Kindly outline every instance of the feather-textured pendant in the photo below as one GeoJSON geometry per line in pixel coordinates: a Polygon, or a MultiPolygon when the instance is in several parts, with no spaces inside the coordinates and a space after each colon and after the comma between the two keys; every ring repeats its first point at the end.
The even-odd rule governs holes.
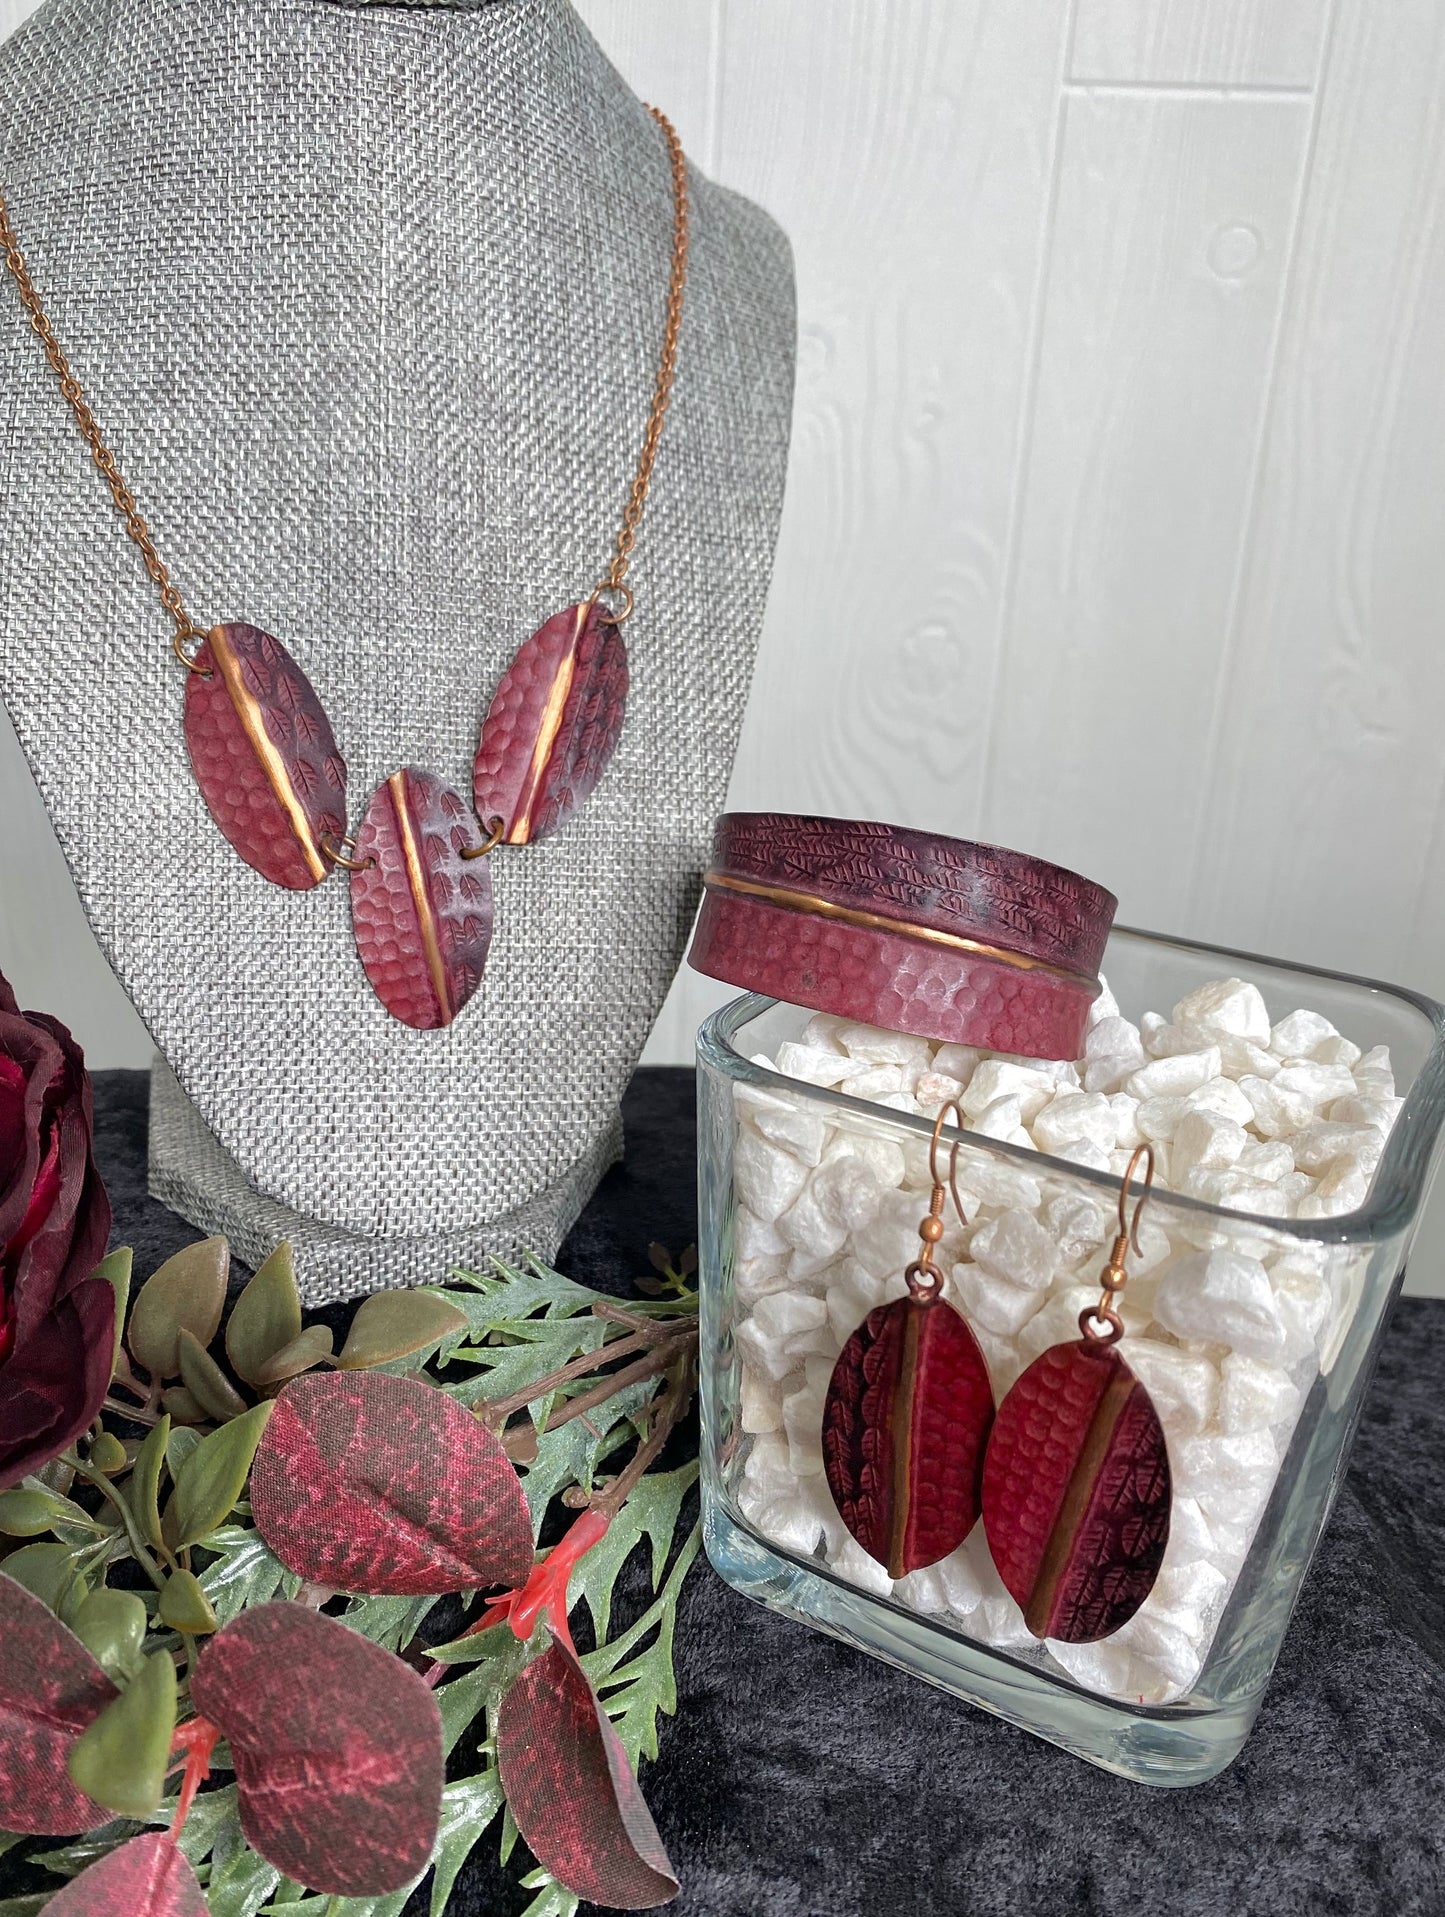
{"type": "Polygon", "coordinates": [[[822,1415],[824,1468],[830,1491],[849,1532],[895,1579],[949,1555],[962,1543],[980,1515],[980,1467],[995,1409],[986,1364],[972,1332],[957,1311],[943,1301],[910,1297],[873,1310],[845,1344],[832,1373],[822,1415]]]}
{"type": "Polygon", "coordinates": [[[550,619],[520,649],[500,684],[482,725],[472,776],[476,815],[486,828],[500,818],[506,844],[525,844],[541,839],[562,824],[589,796],[608,765],[622,727],[629,680],[626,648],[618,628],[595,601],[574,606],[550,619]]]}
{"type": "Polygon", "coordinates": [[[1087,1338],[1049,1348],[1025,1370],[1007,1394],[995,1420],[983,1475],[983,1517],[990,1550],[1003,1583],[1020,1605],[1033,1636],[1080,1644],[1109,1636],[1132,1617],[1154,1586],[1168,1541],[1172,1489],[1166,1441],[1150,1396],[1122,1357],[1107,1344],[1087,1338]]]}
{"type": "Polygon", "coordinates": [[[234,623],[214,627],[196,653],[186,690],[184,723],[188,749],[197,783],[218,828],[241,857],[267,880],[289,889],[309,889],[329,875],[332,863],[322,848],[326,834],[339,836],[346,831],[346,770],[325,712],[305,674],[279,640],[251,625],[234,623]]]}
{"type": "Polygon", "coordinates": [[[431,773],[408,767],[392,775],[373,795],[356,838],[351,891],[354,937],[366,974],[383,1005],[398,1020],[418,1030],[447,1026],[476,991],[484,971],[494,920],[489,860],[462,856],[479,846],[474,822],[464,799],[431,773]]]}

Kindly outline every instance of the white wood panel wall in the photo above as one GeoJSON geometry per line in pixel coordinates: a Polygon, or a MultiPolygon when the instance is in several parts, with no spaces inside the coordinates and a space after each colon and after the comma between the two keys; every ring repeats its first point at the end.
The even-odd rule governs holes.
{"type": "MultiPolygon", "coordinates": [[[[1445,355],[1445,8],[1431,0],[813,0],[578,0],[603,44],[644,95],[666,105],[704,170],[768,205],[794,239],[801,304],[800,372],[788,500],[765,641],[732,793],[733,803],[879,816],[1003,841],[1078,865],[1118,891],[1124,920],[1396,978],[1445,997],[1445,355]]],[[[0,734],[0,962],[27,995],[69,1015],[99,1062],[140,1062],[147,1044],[89,941],[12,740],[0,734]]],[[[697,1017],[724,994],[685,973],[660,1021],[649,1057],[686,1059],[697,1017]]],[[[31,10],[26,0],[0,0],[0,32],[31,10]]]]}

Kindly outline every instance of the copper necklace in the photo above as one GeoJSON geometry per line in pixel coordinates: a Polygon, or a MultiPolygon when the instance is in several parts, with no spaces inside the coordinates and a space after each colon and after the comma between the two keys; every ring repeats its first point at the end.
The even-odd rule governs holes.
{"type": "Polygon", "coordinates": [[[649,107],[667,142],[672,177],[674,225],[663,343],[642,447],[609,570],[587,598],[548,619],[514,657],[480,726],[470,803],[431,772],[410,767],[395,772],[373,793],[354,839],[347,831],[346,768],[324,709],[305,673],[280,640],[247,623],[222,623],[205,630],[192,621],[36,294],[1,192],[0,249],[68,405],[174,626],[173,651],[187,673],[183,725],[192,768],[211,817],[232,846],[264,879],[291,890],[310,890],[339,866],[349,871],[354,937],[364,970],[386,1011],[416,1029],[447,1026],[480,985],[494,926],[489,854],[499,845],[529,845],[557,829],[587,800],[608,765],[622,728],[629,675],[621,627],[634,608],[627,578],[673,387],[688,261],[689,209],[686,159],[667,116],[649,107]]]}

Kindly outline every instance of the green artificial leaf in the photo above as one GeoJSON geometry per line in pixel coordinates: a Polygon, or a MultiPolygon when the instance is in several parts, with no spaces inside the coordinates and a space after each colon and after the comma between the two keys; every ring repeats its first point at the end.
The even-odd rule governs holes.
{"type": "Polygon", "coordinates": [[[108,1477],[116,1475],[124,1470],[128,1462],[126,1450],[121,1440],[110,1431],[102,1430],[95,1435],[89,1447],[89,1463],[108,1477]]]}
{"type": "Polygon", "coordinates": [[[535,1888],[541,1886],[540,1894],[527,1905],[520,1917],[574,1917],[580,1906],[580,1899],[555,1881],[544,1871],[537,1869],[520,1880],[523,1888],[535,1888]]]}
{"type": "Polygon", "coordinates": [[[70,1525],[93,1533],[99,1528],[83,1508],[71,1500],[41,1486],[32,1479],[20,1486],[0,1493],[0,1532],[13,1537],[36,1537],[61,1525],[70,1525]]]}
{"type": "MultiPolygon", "coordinates": [[[[202,1792],[195,1799],[178,1840],[179,1846],[191,1864],[199,1868],[212,1853],[224,1859],[246,1844],[239,1822],[238,1788],[234,1784],[202,1792]]],[[[168,1827],[173,1822],[179,1799],[171,1797],[162,1802],[150,1816],[149,1823],[168,1827]]]]}
{"type": "Polygon", "coordinates": [[[189,1457],[202,1441],[202,1434],[185,1426],[171,1430],[165,1445],[166,1462],[173,1482],[179,1475],[180,1471],[189,1457]]]}
{"type": "Polygon", "coordinates": [[[468,1332],[468,1321],[460,1309],[434,1290],[413,1289],[376,1292],[364,1299],[355,1314],[337,1362],[340,1369],[371,1368],[424,1352],[468,1332]]]}
{"type": "Polygon", "coordinates": [[[160,1547],[162,1540],[159,1501],[160,1476],[171,1438],[171,1423],[168,1415],[162,1415],[141,1446],[132,1472],[129,1490],[130,1510],[142,1535],[153,1547],[160,1547]]]}
{"type": "Polygon", "coordinates": [[[37,1917],[54,1896],[54,1890],[40,1893],[26,1894],[0,1900],[0,1917],[37,1917]]]}
{"type": "MultiPolygon", "coordinates": [[[[459,1400],[473,1408],[488,1400],[507,1397],[585,1353],[598,1352],[607,1338],[608,1324],[589,1315],[524,1320],[507,1327],[502,1343],[459,1346],[453,1354],[454,1361],[480,1367],[481,1375],[462,1384],[448,1387],[459,1400]]],[[[544,1422],[557,1392],[540,1392],[530,1404],[536,1422],[544,1422]]],[[[578,1381],[577,1389],[589,1388],[599,1381],[595,1375],[578,1381]]]]}
{"type": "Polygon", "coordinates": [[[239,1295],[227,1324],[225,1342],[226,1352],[237,1374],[248,1383],[258,1384],[260,1371],[266,1362],[301,1335],[302,1309],[295,1276],[291,1242],[283,1240],[258,1269],[239,1295]]]}
{"type": "Polygon", "coordinates": [[[523,1476],[523,1487],[534,1522],[534,1534],[539,1534],[550,1501],[573,1481],[589,1490],[597,1467],[613,1451],[628,1442],[636,1429],[630,1423],[652,1399],[660,1385],[657,1377],[636,1382],[594,1408],[586,1419],[579,1417],[539,1432],[537,1455],[523,1476]]]}
{"type": "Polygon", "coordinates": [[[593,1618],[598,1644],[606,1641],[614,1584],[623,1564],[644,1537],[652,1541],[652,1586],[656,1592],[670,1554],[684,1496],[698,1478],[698,1461],[692,1460],[672,1472],[644,1475],[612,1519],[604,1537],[581,1557],[569,1582],[568,1610],[585,1598],[593,1618]]]}
{"type": "Polygon", "coordinates": [[[133,1251],[126,1246],[110,1252],[101,1262],[92,1275],[95,1279],[103,1279],[112,1286],[115,1299],[114,1338],[112,1357],[112,1377],[119,1365],[133,1266],[133,1251]]]}
{"type": "Polygon", "coordinates": [[[333,1338],[330,1329],[321,1323],[307,1328],[258,1367],[255,1382],[258,1388],[267,1389],[282,1384],[331,1358],[333,1350],[333,1338]]]}
{"type": "Polygon", "coordinates": [[[101,1587],[87,1595],[74,1612],[70,1627],[117,1685],[124,1685],[136,1672],[149,1621],[144,1601],[134,1593],[101,1587]]]}
{"type": "Polygon", "coordinates": [[[468,1319],[473,1337],[482,1335],[545,1311],[549,1317],[568,1316],[590,1311],[601,1296],[531,1257],[524,1268],[512,1266],[498,1258],[492,1258],[490,1272],[457,1271],[453,1274],[462,1289],[447,1294],[468,1319]]]}
{"type": "Polygon", "coordinates": [[[697,1524],[689,1534],[655,1603],[622,1635],[581,1658],[582,1667],[600,1695],[635,1771],[642,1758],[656,1758],[658,1714],[673,1715],[677,1707],[673,1645],[678,1594],[701,1545],[701,1527],[697,1524]],[[627,1661],[629,1652],[655,1632],[651,1643],[627,1661]]]}
{"type": "Polygon", "coordinates": [[[158,1615],[161,1622],[172,1630],[189,1635],[207,1635],[218,1629],[218,1620],[206,1593],[194,1573],[180,1568],[168,1577],[159,1597],[158,1615]]]}
{"type": "Polygon", "coordinates": [[[226,1624],[247,1607],[269,1601],[279,1594],[291,1596],[299,1583],[274,1556],[259,1535],[241,1526],[226,1526],[211,1532],[204,1542],[204,1551],[217,1553],[216,1560],[199,1573],[200,1586],[212,1605],[219,1626],[226,1624]]]}
{"type": "Polygon", "coordinates": [[[213,1862],[206,1888],[206,1898],[211,1917],[256,1917],[280,1882],[280,1871],[243,1842],[224,1861],[213,1862]]]}
{"type": "Polygon", "coordinates": [[[212,1421],[222,1423],[243,1415],[248,1407],[214,1359],[187,1328],[182,1327],[178,1339],[179,1362],[184,1386],[212,1421]]]}
{"type": "Polygon", "coordinates": [[[440,1600],[436,1594],[420,1596],[363,1596],[352,1600],[342,1614],[342,1621],[385,1649],[397,1653],[411,1643],[425,1618],[440,1600]]]}
{"type": "MultiPolygon", "coordinates": [[[[504,1691],[526,1661],[527,1649],[503,1626],[511,1647],[499,1640],[481,1661],[440,1685],[435,1694],[442,1719],[444,1752],[449,1756],[481,1713],[495,1709],[504,1691]]],[[[478,1637],[494,1637],[495,1633],[489,1630],[478,1637]]]]}
{"type": "Polygon", "coordinates": [[[135,1820],[121,1818],[112,1821],[78,1837],[55,1849],[30,1853],[26,1861],[62,1877],[73,1877],[138,1833],[141,1827],[135,1820]]]}
{"type": "Polygon", "coordinates": [[[206,1421],[207,1414],[205,1408],[189,1389],[183,1385],[169,1386],[161,1395],[161,1406],[176,1426],[186,1427],[200,1425],[206,1421]]]}
{"type": "Polygon", "coordinates": [[[495,1818],[504,1801],[497,1768],[492,1766],[481,1774],[449,1784],[444,1788],[438,1840],[433,1859],[435,1874],[431,1888],[430,1917],[442,1917],[458,1875],[470,1853],[495,1818]]]}
{"type": "Polygon", "coordinates": [[[275,1405],[268,1400],[206,1436],[181,1466],[163,1526],[169,1526],[175,1549],[199,1542],[222,1524],[243,1492],[255,1451],[275,1405]]]}
{"type": "Polygon", "coordinates": [[[72,1746],[66,1765],[74,1785],[99,1803],[128,1817],[146,1818],[162,1800],[176,1718],[177,1684],[175,1668],[168,1653],[156,1652],[145,1658],[128,1686],[100,1712],[72,1746]]]}
{"type": "MultiPolygon", "coordinates": [[[[294,1900],[278,1901],[263,1907],[261,1917],[273,1912],[279,1917],[400,1917],[417,1884],[421,1881],[419,1877],[397,1891],[383,1895],[348,1897],[339,1895],[321,1896],[303,1894],[294,1900]]],[[[282,1888],[286,1886],[289,1880],[282,1880],[282,1888]]]]}
{"type": "Polygon", "coordinates": [[[81,1576],[72,1547],[61,1542],[28,1544],[4,1557],[3,1572],[23,1585],[57,1614],[61,1612],[81,1576]]]}
{"type": "Polygon", "coordinates": [[[210,1344],[220,1324],[229,1270],[229,1247],[224,1237],[215,1237],[187,1246],[167,1261],[143,1284],[133,1307],[126,1339],[130,1353],[153,1377],[174,1378],[180,1371],[178,1344],[180,1328],[187,1327],[204,1347],[210,1344]]]}

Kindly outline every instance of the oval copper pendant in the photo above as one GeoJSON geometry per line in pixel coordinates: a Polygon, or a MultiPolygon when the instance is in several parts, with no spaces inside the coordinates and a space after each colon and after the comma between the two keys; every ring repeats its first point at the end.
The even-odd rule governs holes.
{"type": "Polygon", "coordinates": [[[430,773],[408,767],[392,775],[373,795],[356,838],[351,890],[354,937],[366,974],[383,1005],[398,1020],[418,1030],[447,1026],[476,991],[484,971],[494,921],[489,861],[462,857],[479,844],[469,809],[461,796],[430,773]]]}
{"type": "Polygon", "coordinates": [[[272,636],[248,624],[234,623],[214,627],[196,653],[185,696],[184,728],[194,775],[216,825],[240,856],[266,879],[289,889],[309,889],[328,876],[332,865],[322,848],[326,834],[341,836],[346,830],[346,770],[328,719],[308,679],[283,645],[272,636]]]}
{"type": "Polygon", "coordinates": [[[1154,1586],[1168,1541],[1172,1487],[1166,1440],[1151,1398],[1122,1357],[1105,1343],[1086,1338],[1047,1349],[1014,1383],[997,1413],[983,1474],[983,1518],[993,1561],[1034,1637],[1081,1644],[1109,1636],[1133,1616],[1154,1586]]]}
{"type": "Polygon", "coordinates": [[[979,1517],[981,1466],[995,1407],[986,1364],[973,1334],[959,1313],[945,1302],[909,1297],[873,1310],[845,1344],[831,1376],[823,1413],[823,1465],[831,1494],[849,1532],[896,1579],[947,1556],[962,1543],[979,1517]]]}
{"type": "Polygon", "coordinates": [[[486,825],[500,818],[506,843],[523,844],[541,839],[562,824],[589,797],[608,764],[622,728],[629,682],[626,648],[618,629],[595,602],[572,607],[549,620],[522,646],[502,680],[482,725],[472,778],[476,816],[486,825]]]}

